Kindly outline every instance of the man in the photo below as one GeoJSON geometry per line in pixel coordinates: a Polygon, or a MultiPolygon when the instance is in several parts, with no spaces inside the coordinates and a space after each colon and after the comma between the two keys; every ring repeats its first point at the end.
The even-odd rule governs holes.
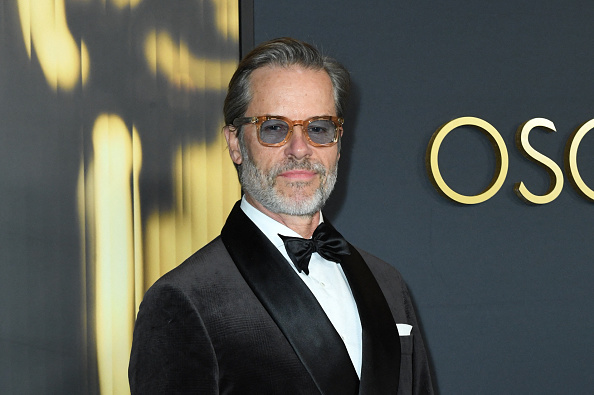
{"type": "Polygon", "coordinates": [[[136,323],[129,372],[132,393],[259,394],[424,394],[433,392],[424,346],[407,289],[399,273],[388,264],[348,244],[321,214],[321,209],[332,190],[336,179],[345,102],[349,86],[349,73],[334,60],[324,57],[311,45],[285,37],[262,44],[243,59],[230,83],[224,109],[226,125],[224,131],[231,157],[237,168],[244,195],[231,212],[219,236],[153,285],[142,302],[136,323]]]}

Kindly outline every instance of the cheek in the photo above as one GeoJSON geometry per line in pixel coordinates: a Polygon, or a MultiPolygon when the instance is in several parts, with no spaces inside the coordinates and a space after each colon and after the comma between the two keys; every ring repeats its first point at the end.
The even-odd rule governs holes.
{"type": "Polygon", "coordinates": [[[271,168],[275,166],[281,159],[278,159],[273,153],[269,152],[265,149],[259,149],[259,147],[254,150],[252,146],[252,149],[248,149],[247,156],[248,154],[250,159],[259,170],[263,172],[268,173],[271,168]]]}
{"type": "Polygon", "coordinates": [[[253,140],[251,135],[245,135],[243,142],[243,148],[241,153],[244,158],[250,159],[253,163],[257,165],[257,164],[261,163],[261,159],[262,155],[260,151],[260,144],[256,141],[253,140]]]}
{"type": "Polygon", "coordinates": [[[324,160],[325,163],[327,168],[331,168],[337,164],[340,158],[340,154],[337,149],[334,149],[334,151],[330,153],[327,154],[324,160]]]}

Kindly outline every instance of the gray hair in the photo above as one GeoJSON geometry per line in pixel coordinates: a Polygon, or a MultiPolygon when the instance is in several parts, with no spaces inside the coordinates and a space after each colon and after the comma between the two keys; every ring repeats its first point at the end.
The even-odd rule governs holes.
{"type": "Polygon", "coordinates": [[[340,63],[333,59],[322,55],[316,48],[309,44],[292,38],[279,38],[260,44],[243,58],[230,81],[223,111],[226,125],[231,125],[234,119],[244,116],[251,100],[250,75],[256,69],[267,66],[274,66],[287,67],[295,65],[314,70],[326,70],[332,82],[335,107],[338,117],[343,117],[350,88],[350,77],[348,72],[340,63]]]}

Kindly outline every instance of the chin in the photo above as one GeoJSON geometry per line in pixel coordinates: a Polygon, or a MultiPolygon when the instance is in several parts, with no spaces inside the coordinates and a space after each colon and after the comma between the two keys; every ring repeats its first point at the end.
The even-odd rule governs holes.
{"type": "Polygon", "coordinates": [[[313,188],[307,188],[307,190],[302,189],[296,190],[290,190],[278,191],[277,195],[288,204],[297,205],[307,204],[311,201],[316,199],[317,189],[313,188]]]}
{"type": "Polygon", "coordinates": [[[300,216],[311,216],[318,212],[322,207],[325,200],[319,190],[314,190],[306,192],[301,190],[301,193],[281,194],[277,195],[278,199],[276,208],[284,214],[300,216]]]}

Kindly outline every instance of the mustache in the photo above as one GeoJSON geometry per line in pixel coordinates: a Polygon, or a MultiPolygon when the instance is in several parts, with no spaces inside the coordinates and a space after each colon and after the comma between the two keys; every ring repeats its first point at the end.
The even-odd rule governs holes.
{"type": "Polygon", "coordinates": [[[282,163],[277,165],[272,168],[269,175],[275,178],[282,173],[287,171],[296,170],[302,170],[311,171],[317,173],[322,177],[326,176],[326,168],[320,163],[311,161],[308,157],[300,160],[288,159],[282,163]]]}

